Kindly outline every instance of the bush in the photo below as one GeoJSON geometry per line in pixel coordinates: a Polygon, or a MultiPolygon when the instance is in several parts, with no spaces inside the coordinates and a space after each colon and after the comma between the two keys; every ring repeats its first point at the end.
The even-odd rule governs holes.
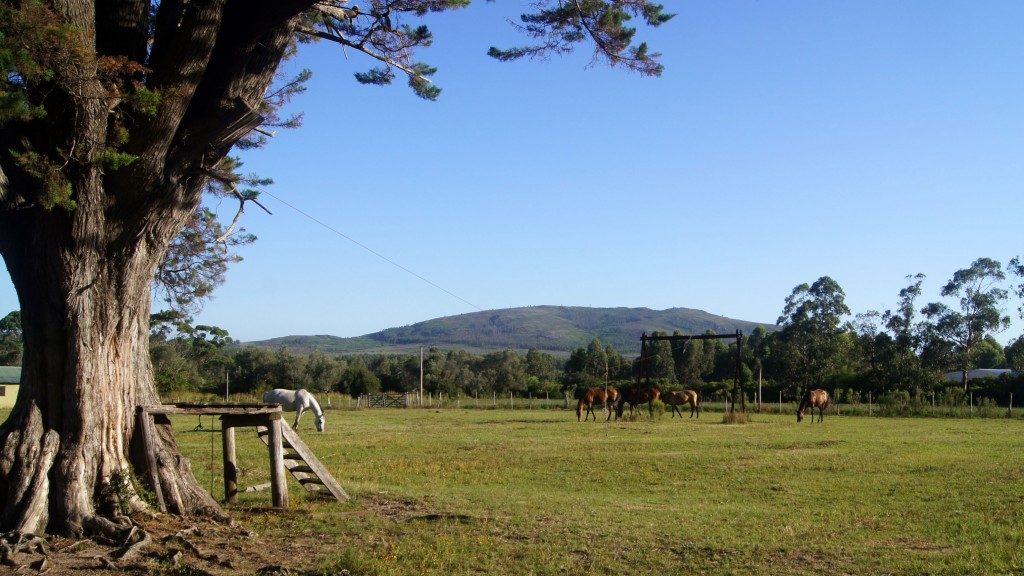
{"type": "Polygon", "coordinates": [[[882,395],[878,401],[880,414],[887,416],[902,416],[910,414],[911,410],[910,393],[904,390],[893,390],[882,395]]]}
{"type": "Polygon", "coordinates": [[[723,416],[723,424],[746,424],[751,422],[749,414],[745,412],[735,411],[726,411],[723,416]]]}

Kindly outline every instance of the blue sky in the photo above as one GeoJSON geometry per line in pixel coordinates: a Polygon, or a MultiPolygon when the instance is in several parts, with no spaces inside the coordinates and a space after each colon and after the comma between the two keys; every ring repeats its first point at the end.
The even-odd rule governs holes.
{"type": "MultiPolygon", "coordinates": [[[[276,181],[263,199],[273,216],[249,209],[245,226],[259,237],[196,321],[221,326],[243,341],[297,334],[353,336],[439,317],[486,309],[533,305],[689,307],[746,320],[774,323],[793,287],[827,274],[839,282],[854,313],[892,308],[908,274],[927,274],[922,304],[939,299],[941,285],[980,256],[1005,262],[1023,252],[1024,178],[1024,3],[1017,1],[713,1],[667,2],[676,18],[661,28],[637,32],[664,56],[665,74],[656,80],[590,63],[590,50],[542,62],[499,63],[484,55],[491,44],[506,47],[523,41],[505,20],[529,9],[511,2],[479,3],[461,12],[429,17],[437,41],[419,57],[439,68],[435,81],[445,90],[437,102],[420,101],[401,83],[385,88],[359,86],[351,75],[374,64],[361,55],[324,42],[305,48],[293,65],[314,70],[308,92],[293,103],[306,114],[303,128],[278,134],[267,148],[244,155],[246,168],[276,181]]],[[[0,278],[0,314],[18,307],[7,275],[0,278]]],[[[1013,300],[1006,305],[1016,324],[998,338],[1005,343],[1024,331],[1013,300]]]]}

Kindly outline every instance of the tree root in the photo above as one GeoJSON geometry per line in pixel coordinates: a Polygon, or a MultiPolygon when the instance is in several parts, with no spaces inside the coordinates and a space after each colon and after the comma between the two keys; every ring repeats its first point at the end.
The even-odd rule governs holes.
{"type": "Polygon", "coordinates": [[[201,536],[202,532],[198,527],[194,526],[171,535],[165,536],[162,540],[165,544],[173,541],[179,544],[198,558],[205,561],[212,562],[216,562],[219,558],[214,554],[207,554],[203,552],[185,536],[201,536]]]}
{"type": "Polygon", "coordinates": [[[0,534],[0,565],[16,568],[20,568],[28,564],[32,567],[38,565],[46,567],[47,562],[41,562],[40,559],[32,560],[35,556],[44,556],[41,560],[45,560],[49,553],[46,546],[46,541],[40,537],[30,533],[13,531],[0,534]]]}
{"type": "Polygon", "coordinates": [[[95,557],[104,568],[117,569],[122,565],[135,559],[141,551],[152,543],[152,539],[148,532],[133,520],[127,517],[115,517],[116,522],[101,516],[94,516],[86,520],[83,524],[95,541],[119,547],[106,555],[95,557]]]}

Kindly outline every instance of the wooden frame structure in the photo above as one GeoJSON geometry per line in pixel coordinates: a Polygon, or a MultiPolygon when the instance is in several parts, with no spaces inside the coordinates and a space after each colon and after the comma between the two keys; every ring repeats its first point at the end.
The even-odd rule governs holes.
{"type": "Polygon", "coordinates": [[[647,363],[650,358],[648,354],[648,342],[658,341],[685,342],[692,340],[730,339],[736,339],[736,362],[734,378],[734,386],[732,391],[730,411],[735,411],[737,395],[740,397],[741,411],[745,413],[745,395],[742,389],[742,356],[743,334],[739,329],[733,334],[674,335],[654,336],[648,336],[645,331],[641,337],[641,351],[637,373],[637,384],[639,385],[642,378],[650,379],[647,369],[647,363]]]}
{"type": "Polygon", "coordinates": [[[238,404],[216,405],[194,404],[173,404],[169,405],[138,406],[136,411],[137,425],[142,435],[149,476],[160,510],[166,513],[167,507],[159,480],[154,429],[154,418],[163,418],[169,426],[168,416],[172,414],[184,414],[220,416],[222,423],[222,453],[223,457],[225,502],[236,501],[238,490],[238,472],[235,442],[235,427],[256,427],[260,436],[267,445],[270,463],[272,502],[274,507],[287,508],[289,503],[285,470],[290,471],[306,489],[312,492],[321,492],[318,486],[324,486],[324,492],[341,501],[349,497],[326,469],[282,418],[282,407],[277,404],[238,404]],[[295,454],[287,454],[285,448],[291,449],[295,454]],[[302,460],[305,465],[300,465],[296,460],[302,460]]]}

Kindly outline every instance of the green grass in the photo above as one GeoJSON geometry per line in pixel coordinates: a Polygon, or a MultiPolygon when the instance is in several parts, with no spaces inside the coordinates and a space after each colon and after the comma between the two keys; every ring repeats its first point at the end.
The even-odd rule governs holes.
{"type": "MultiPolygon", "coordinates": [[[[353,498],[345,503],[311,500],[289,476],[291,508],[272,511],[269,492],[244,493],[227,509],[246,526],[273,541],[301,533],[307,541],[301,552],[281,561],[325,574],[347,569],[354,575],[464,574],[1024,574],[1024,421],[1018,419],[873,418],[829,415],[824,424],[796,423],[794,416],[753,415],[754,423],[736,427],[721,424],[721,413],[708,412],[699,420],[643,417],[632,421],[578,423],[572,410],[428,410],[329,410],[325,434],[312,432],[312,419],[306,415],[300,433],[353,498]]],[[[175,434],[201,482],[222,498],[222,471],[218,423],[204,416],[204,430],[194,430],[197,417],[174,417],[175,434]]],[[[237,430],[241,487],[269,481],[267,452],[251,429],[237,430]]]]}
{"type": "MultiPolygon", "coordinates": [[[[325,434],[311,432],[312,420],[306,421],[301,434],[354,499],[344,504],[308,500],[290,478],[291,509],[269,513],[269,492],[244,494],[230,510],[247,525],[268,537],[310,532],[327,544],[308,567],[326,570],[348,569],[354,574],[844,574],[1024,574],[1024,422],[1013,420],[893,419],[831,416],[822,424],[796,424],[794,416],[754,415],[754,424],[723,426],[720,414],[708,413],[698,421],[667,418],[613,423],[578,423],[570,410],[330,410],[325,434]]],[[[196,418],[175,419],[176,434],[201,480],[221,496],[220,434],[192,430],[196,418]]],[[[266,449],[242,428],[238,435],[242,486],[268,481],[266,449]]]]}

